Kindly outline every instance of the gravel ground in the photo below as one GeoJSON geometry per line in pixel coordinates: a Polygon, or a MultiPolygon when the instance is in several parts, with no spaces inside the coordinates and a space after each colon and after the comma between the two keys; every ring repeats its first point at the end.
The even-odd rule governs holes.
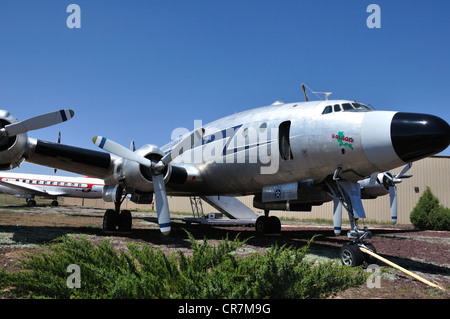
{"type": "MultiPolygon", "coordinates": [[[[331,226],[316,225],[311,223],[293,222],[282,222],[282,232],[278,235],[257,236],[253,227],[238,226],[218,227],[185,224],[182,220],[185,216],[172,214],[172,232],[169,238],[162,238],[157,225],[156,214],[151,212],[133,212],[133,231],[128,234],[104,234],[101,229],[104,210],[76,207],[47,207],[41,206],[30,208],[13,205],[0,207],[0,268],[16,272],[19,259],[24,252],[31,252],[46,249],[40,245],[66,234],[82,235],[94,242],[100,242],[108,238],[119,248],[128,242],[147,243],[168,252],[180,249],[189,254],[190,245],[186,230],[199,240],[205,237],[211,242],[219,241],[226,237],[233,239],[237,236],[241,239],[248,239],[243,248],[244,253],[262,252],[273,244],[302,246],[313,236],[318,234],[310,250],[310,257],[320,259],[338,258],[339,250],[347,240],[346,236],[335,236],[331,226]]],[[[410,226],[383,227],[374,225],[367,225],[373,234],[371,242],[381,256],[432,282],[437,282],[445,291],[430,287],[380,262],[381,277],[379,281],[370,281],[376,286],[371,288],[366,284],[359,287],[349,289],[331,297],[335,299],[449,299],[450,277],[450,231],[419,231],[410,226]]]]}

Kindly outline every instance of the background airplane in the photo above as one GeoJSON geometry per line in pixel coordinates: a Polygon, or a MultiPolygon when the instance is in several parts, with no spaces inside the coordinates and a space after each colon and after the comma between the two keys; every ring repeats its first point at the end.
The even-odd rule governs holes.
{"type": "Polygon", "coordinates": [[[58,197],[94,198],[101,198],[104,184],[104,181],[101,179],[85,177],[73,177],[31,174],[15,173],[0,173],[0,193],[14,195],[15,197],[26,198],[28,206],[36,206],[35,196],[39,196],[43,198],[53,199],[52,206],[58,206],[58,197]]]}
{"type": "Polygon", "coordinates": [[[254,206],[266,212],[256,220],[256,229],[261,232],[280,231],[279,219],[269,215],[270,210],[277,209],[304,211],[333,199],[347,210],[352,228],[347,234],[351,242],[341,248],[341,259],[344,264],[354,265],[361,264],[364,257],[358,246],[368,247],[365,240],[371,237],[370,230],[358,228],[358,220],[366,217],[361,196],[377,197],[382,189],[396,182],[392,175],[384,174],[391,184],[382,185],[384,178],[377,178],[379,174],[443,151],[450,145],[450,128],[447,122],[434,115],[376,110],[359,102],[346,100],[326,100],[290,103],[277,102],[271,105],[234,114],[197,128],[160,148],[155,145],[148,144],[134,151],[101,136],[94,137],[93,142],[107,153],[29,138],[25,132],[69,120],[75,114],[70,110],[63,110],[36,117],[20,122],[5,111],[0,112],[0,117],[3,127],[0,131],[0,169],[12,169],[24,161],[104,179],[103,200],[115,202],[115,210],[106,210],[103,224],[105,231],[123,227],[131,228],[131,214],[120,212],[120,206],[124,195],[131,194],[137,202],[145,202],[155,195],[155,200],[159,226],[162,234],[168,234],[171,228],[167,194],[181,196],[216,196],[218,201],[225,196],[233,205],[236,195],[254,195],[254,206]]]}

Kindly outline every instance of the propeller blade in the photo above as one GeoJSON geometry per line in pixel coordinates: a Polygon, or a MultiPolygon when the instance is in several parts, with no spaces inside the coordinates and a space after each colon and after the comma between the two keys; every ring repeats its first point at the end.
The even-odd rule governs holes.
{"type": "MultiPolygon", "coordinates": [[[[61,142],[61,131],[59,131],[57,141],[58,144],[62,143],[61,142]]],[[[54,168],[54,174],[56,174],[57,170],[58,169],[54,168]]]]}
{"type": "Polygon", "coordinates": [[[340,200],[338,198],[334,197],[333,196],[334,210],[334,214],[333,218],[334,230],[335,235],[339,235],[341,233],[342,219],[342,204],[340,200]]]}
{"type": "Polygon", "coordinates": [[[169,234],[171,230],[170,219],[170,215],[167,196],[165,188],[164,177],[162,174],[154,174],[153,179],[155,198],[157,214],[159,227],[162,234],[167,235],[169,234]]]}
{"type": "Polygon", "coordinates": [[[134,152],[113,141],[101,136],[95,136],[92,140],[94,144],[103,149],[111,153],[126,159],[134,161],[140,164],[150,168],[152,164],[150,160],[142,156],[141,156],[134,152]]]}
{"type": "Polygon", "coordinates": [[[393,223],[396,224],[397,222],[397,188],[396,186],[392,186],[390,187],[389,188],[390,202],[391,218],[393,223]]]}
{"type": "Polygon", "coordinates": [[[394,177],[398,178],[402,178],[405,173],[412,167],[412,163],[409,163],[406,165],[405,166],[399,174],[394,177]]]}
{"type": "Polygon", "coordinates": [[[161,162],[165,165],[166,165],[172,161],[173,159],[182,154],[186,151],[192,149],[202,138],[204,132],[204,128],[199,128],[195,130],[190,134],[185,137],[168,153],[161,159],[161,162]]]}
{"type": "Polygon", "coordinates": [[[6,126],[0,130],[0,136],[4,135],[13,136],[21,134],[30,131],[39,129],[54,125],[71,119],[74,115],[74,111],[69,109],[61,110],[40,115],[26,120],[10,124],[6,126]]]}

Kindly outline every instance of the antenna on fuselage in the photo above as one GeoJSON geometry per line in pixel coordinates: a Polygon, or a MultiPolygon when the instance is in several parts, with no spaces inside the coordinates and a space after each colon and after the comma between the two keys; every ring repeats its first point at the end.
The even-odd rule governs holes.
{"type": "Polygon", "coordinates": [[[306,91],[304,83],[301,84],[301,85],[305,98],[306,101],[309,101],[306,91]]]}
{"type": "Polygon", "coordinates": [[[311,93],[315,94],[318,98],[322,99],[321,97],[316,94],[323,94],[324,96],[324,100],[328,100],[328,97],[333,93],[331,92],[318,92],[312,91],[312,89],[308,87],[308,86],[303,83],[301,84],[305,97],[306,101],[309,101],[309,99],[306,93],[306,91],[305,87],[309,89],[311,92],[311,93]]]}
{"type": "Polygon", "coordinates": [[[333,93],[331,92],[311,92],[317,95],[318,94],[324,94],[324,99],[327,100],[328,100],[328,97],[333,93]]]}

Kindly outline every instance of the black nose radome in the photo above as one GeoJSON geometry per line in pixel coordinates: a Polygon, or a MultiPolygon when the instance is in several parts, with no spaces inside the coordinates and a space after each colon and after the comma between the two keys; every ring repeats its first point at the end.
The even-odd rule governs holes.
{"type": "Polygon", "coordinates": [[[446,149],[450,143],[450,127],[446,121],[438,117],[432,115],[424,114],[409,113],[398,112],[394,116],[391,123],[391,138],[394,149],[400,159],[407,163],[413,161],[438,153],[446,149]]]}

